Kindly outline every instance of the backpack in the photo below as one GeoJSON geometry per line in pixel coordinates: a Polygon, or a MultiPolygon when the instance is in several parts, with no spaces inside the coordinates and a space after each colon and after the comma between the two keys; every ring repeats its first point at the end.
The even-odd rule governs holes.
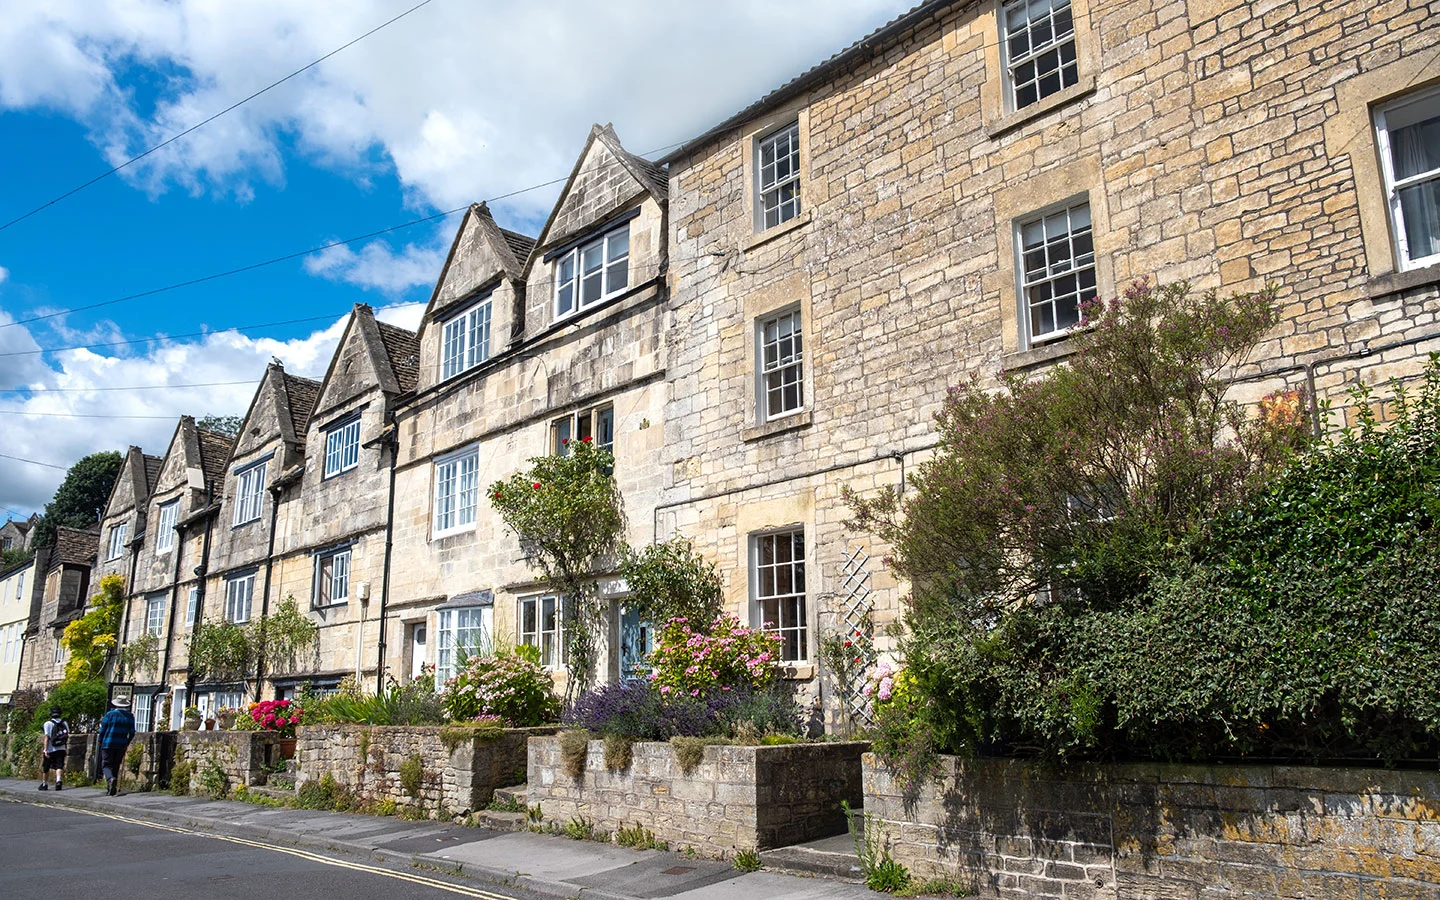
{"type": "Polygon", "coordinates": [[[66,750],[68,745],[69,729],[64,720],[52,721],[52,724],[49,739],[50,746],[56,750],[66,750]]]}

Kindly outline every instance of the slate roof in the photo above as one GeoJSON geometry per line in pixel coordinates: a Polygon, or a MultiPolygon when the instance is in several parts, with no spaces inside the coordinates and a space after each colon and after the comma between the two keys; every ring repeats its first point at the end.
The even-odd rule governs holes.
{"type": "Polygon", "coordinates": [[[223,483],[225,469],[231,454],[235,439],[228,435],[196,428],[196,434],[200,452],[202,469],[207,484],[218,486],[223,483]]]}
{"type": "Polygon", "coordinates": [[[687,155],[697,147],[709,142],[718,135],[797,95],[857,62],[874,55],[906,31],[949,7],[957,5],[956,0],[929,0],[914,7],[778,88],[663,157],[661,161],[666,163],[687,155]]]}
{"type": "Polygon", "coordinates": [[[98,542],[100,534],[100,528],[98,524],[85,529],[79,529],[62,526],[57,527],[55,551],[50,561],[50,569],[62,564],[90,566],[95,563],[98,553],[98,542]]]}
{"type": "Polygon", "coordinates": [[[155,491],[157,484],[158,478],[163,462],[163,457],[142,454],[144,463],[147,496],[155,491]]]}
{"type": "Polygon", "coordinates": [[[668,198],[668,167],[664,164],[648,160],[622,148],[623,153],[642,178],[646,179],[650,182],[647,186],[655,195],[668,198]]]}
{"type": "Polygon", "coordinates": [[[523,268],[533,250],[536,243],[536,239],[502,228],[500,230],[506,242],[515,256],[518,262],[523,268]]]}
{"type": "Polygon", "coordinates": [[[298,440],[303,441],[310,415],[314,410],[321,386],[320,382],[287,374],[283,374],[286,392],[289,398],[291,422],[298,440]]]}
{"type": "Polygon", "coordinates": [[[393,373],[402,391],[409,391],[415,388],[418,378],[420,345],[418,335],[414,332],[376,320],[376,324],[393,373]]]}

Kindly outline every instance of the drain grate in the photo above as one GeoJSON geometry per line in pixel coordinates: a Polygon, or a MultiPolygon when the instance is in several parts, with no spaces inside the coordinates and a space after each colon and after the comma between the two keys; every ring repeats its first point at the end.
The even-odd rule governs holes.
{"type": "Polygon", "coordinates": [[[697,867],[681,866],[678,865],[662,871],[661,874],[668,875],[684,875],[695,871],[697,867]]]}

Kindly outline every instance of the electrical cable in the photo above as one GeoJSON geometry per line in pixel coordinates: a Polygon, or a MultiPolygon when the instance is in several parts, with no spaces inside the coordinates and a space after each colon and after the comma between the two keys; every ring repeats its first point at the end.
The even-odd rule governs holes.
{"type": "Polygon", "coordinates": [[[8,459],[44,467],[58,469],[64,471],[68,471],[69,466],[63,466],[0,453],[0,458],[8,459]]]}
{"type": "Polygon", "coordinates": [[[11,393],[84,393],[99,391],[123,391],[192,388],[222,386],[230,386],[255,383],[254,378],[245,380],[201,383],[162,384],[119,386],[102,386],[78,388],[32,388],[21,386],[10,388],[0,388],[0,394],[11,393]]]}
{"type": "Polygon", "coordinates": [[[343,45],[192,126],[61,195],[0,226],[1,232],[103,180],[182,138],[312,68],[425,6],[434,0],[424,0],[416,5],[343,45]]]}

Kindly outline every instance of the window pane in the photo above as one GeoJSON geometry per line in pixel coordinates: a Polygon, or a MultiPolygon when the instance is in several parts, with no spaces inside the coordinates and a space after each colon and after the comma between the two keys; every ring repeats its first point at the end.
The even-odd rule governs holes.
{"type": "Polygon", "coordinates": [[[1407,244],[1409,260],[1418,260],[1440,253],[1440,176],[1433,180],[1402,189],[1399,193],[1399,197],[1407,244]]]}
{"type": "Polygon", "coordinates": [[[612,407],[606,407],[596,412],[595,439],[599,446],[608,450],[613,448],[614,438],[613,419],[614,415],[612,407]]]}

